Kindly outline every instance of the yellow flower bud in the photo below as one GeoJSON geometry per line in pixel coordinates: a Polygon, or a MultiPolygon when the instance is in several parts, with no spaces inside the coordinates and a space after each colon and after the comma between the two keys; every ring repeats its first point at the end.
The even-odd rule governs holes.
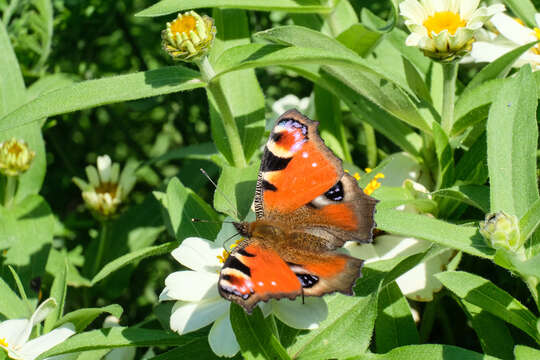
{"type": "Polygon", "coordinates": [[[162,31],[162,42],[164,50],[168,52],[175,60],[191,61],[207,53],[215,37],[216,30],[213,19],[205,15],[202,17],[192,10],[182,14],[180,12],[177,17],[173,22],[167,23],[166,29],[162,31]]]}
{"type": "Polygon", "coordinates": [[[17,176],[28,170],[35,156],[35,152],[31,151],[25,141],[13,138],[11,139],[0,143],[0,173],[1,173],[7,176],[17,176]]]}

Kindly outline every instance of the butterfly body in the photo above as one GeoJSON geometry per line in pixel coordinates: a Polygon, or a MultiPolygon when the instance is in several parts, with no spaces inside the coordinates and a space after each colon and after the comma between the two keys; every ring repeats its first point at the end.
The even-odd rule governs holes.
{"type": "Polygon", "coordinates": [[[250,313],[257,302],[286,297],[292,299],[298,296],[321,296],[328,293],[337,292],[352,295],[352,288],[360,273],[363,261],[335,251],[347,241],[372,242],[373,218],[376,200],[364,194],[353,177],[343,171],[341,162],[324,144],[317,132],[317,124],[295,110],[291,110],[282,115],[277,121],[265,148],[258,178],[254,204],[257,220],[249,223],[235,223],[237,230],[246,238],[230,253],[221,270],[218,288],[222,296],[241,305],[250,313]]]}

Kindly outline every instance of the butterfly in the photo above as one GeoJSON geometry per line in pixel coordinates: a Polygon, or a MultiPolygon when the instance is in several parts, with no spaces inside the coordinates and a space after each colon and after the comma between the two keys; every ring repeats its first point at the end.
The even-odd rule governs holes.
{"type": "Polygon", "coordinates": [[[326,146],[317,131],[318,124],[295,110],[289,110],[278,118],[265,147],[258,176],[254,202],[256,221],[234,223],[237,230],[245,238],[231,252],[222,267],[217,288],[222,297],[238,304],[250,313],[259,301],[284,298],[294,299],[299,296],[319,296],[335,292],[353,295],[352,289],[361,272],[363,261],[337,251],[346,241],[371,242],[374,225],[375,199],[365,194],[358,185],[356,179],[344,171],[341,160],[326,146]]]}

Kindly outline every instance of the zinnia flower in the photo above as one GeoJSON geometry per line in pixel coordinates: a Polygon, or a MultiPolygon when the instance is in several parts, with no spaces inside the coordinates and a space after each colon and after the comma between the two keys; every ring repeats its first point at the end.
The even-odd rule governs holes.
{"type": "Polygon", "coordinates": [[[416,46],[423,50],[425,55],[439,61],[448,62],[464,55],[470,51],[474,38],[475,32],[482,27],[484,23],[497,13],[504,11],[504,5],[498,4],[487,7],[478,8],[479,0],[424,0],[420,2],[416,0],[405,0],[399,6],[401,15],[405,18],[405,24],[411,32],[406,41],[407,46],[416,46]]]}
{"type": "MultiPolygon", "coordinates": [[[[220,269],[227,254],[218,244],[199,238],[194,237],[185,239],[179,247],[172,252],[172,256],[179,262],[191,270],[178,271],[171,274],[165,280],[165,288],[160,295],[160,301],[172,300],[176,301],[171,313],[170,324],[171,329],[182,335],[199,329],[212,323],[208,338],[210,346],[214,353],[219,356],[233,357],[240,349],[232,328],[229,309],[231,303],[220,296],[217,289],[220,269]]],[[[263,313],[267,315],[272,313],[283,322],[292,327],[302,329],[312,329],[317,327],[319,322],[325,319],[327,315],[327,309],[326,304],[322,298],[306,298],[303,305],[300,298],[294,301],[284,299],[271,301],[263,306],[263,313]]]]}
{"type": "Polygon", "coordinates": [[[28,170],[35,156],[35,152],[31,151],[25,141],[13,138],[11,139],[0,143],[0,173],[1,173],[7,176],[16,176],[28,170]]]}
{"type": "Polygon", "coordinates": [[[111,217],[116,214],[119,206],[124,201],[136,182],[134,163],[128,164],[120,174],[120,165],[117,163],[113,163],[108,155],[97,157],[97,168],[93,166],[86,166],[86,172],[89,183],[79,178],[75,177],[72,179],[81,190],[83,199],[88,208],[97,216],[105,218],[111,217]]]}
{"type": "MultiPolygon", "coordinates": [[[[73,324],[67,323],[43,335],[29,341],[33,327],[43,321],[47,316],[56,306],[56,301],[50,297],[42,303],[35,311],[30,319],[17,319],[7,320],[0,323],[0,349],[4,349],[7,353],[9,358],[17,360],[33,360],[43,353],[64,341],[71,336],[75,334],[75,328],[73,324]]],[[[58,357],[53,358],[58,359],[58,357]]]]}
{"type": "MultiPolygon", "coordinates": [[[[508,52],[518,47],[528,43],[540,40],[540,14],[535,14],[535,19],[537,27],[531,29],[524,25],[519,19],[515,19],[503,13],[494,15],[490,22],[496,29],[499,34],[494,34],[494,39],[490,41],[478,41],[474,43],[471,53],[471,57],[477,62],[491,62],[508,52]]],[[[513,65],[515,67],[520,67],[525,64],[531,64],[533,70],[540,70],[540,47],[537,45],[532,47],[517,60],[513,65]]]]}

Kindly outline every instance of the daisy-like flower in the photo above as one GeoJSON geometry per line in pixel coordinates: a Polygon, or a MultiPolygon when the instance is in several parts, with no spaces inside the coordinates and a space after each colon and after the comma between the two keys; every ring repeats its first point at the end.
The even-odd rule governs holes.
{"type": "MultiPolygon", "coordinates": [[[[420,301],[432,301],[434,293],[441,290],[443,286],[433,275],[443,271],[455,254],[454,250],[450,249],[438,255],[421,262],[406,273],[397,278],[396,282],[404,295],[413,300],[420,301]]],[[[423,252],[431,246],[430,242],[426,240],[389,234],[385,234],[375,237],[372,244],[361,244],[354,242],[347,242],[344,247],[348,250],[351,255],[365,260],[365,264],[397,257],[408,256],[423,252]]],[[[397,154],[384,166],[383,170],[386,176],[381,179],[382,185],[381,190],[384,191],[384,187],[392,187],[401,186],[411,194],[407,198],[430,200],[431,196],[425,186],[419,183],[422,173],[420,165],[411,157],[404,154],[397,154]]],[[[421,213],[426,209],[420,209],[413,205],[408,204],[399,206],[397,210],[417,213],[421,213]]]]}
{"type": "Polygon", "coordinates": [[[35,156],[35,152],[30,150],[25,141],[13,138],[11,139],[0,143],[0,173],[1,173],[7,176],[17,176],[28,170],[35,156]]]}
{"type": "Polygon", "coordinates": [[[176,60],[191,61],[207,53],[215,37],[216,30],[213,19],[205,15],[201,17],[200,15],[193,11],[189,11],[185,13],[179,13],[176,19],[172,22],[168,22],[165,30],[162,31],[162,45],[164,50],[176,60]]]}
{"type": "MultiPolygon", "coordinates": [[[[32,360],[65,340],[75,334],[75,328],[73,324],[67,323],[53,330],[46,334],[31,340],[29,340],[33,327],[43,321],[52,310],[56,307],[55,299],[49,298],[42,303],[35,311],[30,319],[19,319],[7,320],[0,323],[0,348],[6,351],[9,358],[17,360],[32,360]]],[[[60,359],[56,356],[48,359],[60,359]]]]}
{"type": "MultiPolygon", "coordinates": [[[[171,274],[165,280],[165,288],[160,295],[160,301],[172,300],[176,301],[171,313],[170,328],[180,334],[192,332],[213,323],[208,336],[210,347],[217,356],[233,357],[240,349],[232,328],[230,320],[230,302],[222,298],[218,292],[218,286],[219,272],[228,254],[218,244],[199,238],[193,237],[185,239],[179,247],[172,252],[172,256],[183,265],[191,270],[178,271],[171,274]]],[[[262,308],[265,315],[272,313],[283,322],[292,327],[302,329],[312,329],[317,327],[319,322],[325,319],[327,315],[326,303],[320,298],[306,298],[304,303],[283,299],[266,303],[262,308]]]]}
{"type": "Polygon", "coordinates": [[[117,213],[118,208],[125,199],[134,186],[136,181],[135,170],[136,164],[132,163],[127,165],[120,174],[120,165],[117,163],[113,163],[108,155],[97,157],[97,168],[91,165],[86,167],[86,171],[88,182],[76,177],[72,179],[81,190],[83,199],[88,208],[96,215],[101,218],[107,218],[111,217],[117,213]]]}
{"type": "MultiPolygon", "coordinates": [[[[487,41],[478,41],[474,43],[471,53],[471,57],[477,62],[491,62],[508,52],[518,47],[528,43],[540,40],[540,14],[535,14],[536,27],[532,29],[524,25],[520,19],[515,19],[503,13],[499,13],[491,18],[490,24],[494,26],[498,34],[493,33],[493,40],[487,41]]],[[[513,65],[515,67],[520,67],[525,64],[530,64],[534,71],[540,70],[540,46],[538,45],[532,47],[517,60],[513,65]]]]}
{"type": "Polygon", "coordinates": [[[475,33],[494,15],[505,10],[504,5],[500,4],[495,4],[488,7],[478,7],[480,0],[420,0],[405,0],[399,6],[401,15],[405,18],[405,24],[411,32],[406,41],[406,45],[419,47],[425,55],[438,61],[449,62],[468,53],[471,49],[475,33]]]}

